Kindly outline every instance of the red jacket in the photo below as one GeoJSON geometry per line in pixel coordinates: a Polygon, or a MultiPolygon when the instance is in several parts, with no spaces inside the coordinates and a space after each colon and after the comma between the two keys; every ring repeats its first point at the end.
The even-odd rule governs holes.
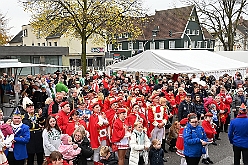
{"type": "Polygon", "coordinates": [[[150,126],[149,131],[151,132],[154,128],[154,127],[158,125],[158,123],[164,123],[165,123],[165,125],[168,120],[168,116],[166,112],[166,107],[164,106],[159,106],[161,105],[155,106],[153,105],[148,107],[148,121],[150,122],[150,126]]]}
{"type": "Polygon", "coordinates": [[[230,112],[230,106],[232,103],[232,98],[229,94],[221,93],[217,95],[220,96],[221,100],[225,105],[228,111],[229,114],[230,112]]]}
{"type": "Polygon", "coordinates": [[[216,131],[212,126],[209,121],[205,120],[203,120],[202,123],[202,127],[203,127],[205,132],[208,139],[210,139],[214,138],[214,134],[216,134],[216,131]]]}
{"type": "Polygon", "coordinates": [[[175,101],[178,106],[185,98],[186,96],[186,93],[182,93],[184,94],[180,94],[176,95],[175,101]]]}
{"type": "Polygon", "coordinates": [[[113,125],[113,132],[111,140],[113,144],[114,143],[119,142],[124,138],[125,134],[125,127],[124,129],[125,124],[123,120],[122,122],[119,118],[117,119],[116,119],[113,125]]]}
{"type": "Polygon", "coordinates": [[[114,122],[117,117],[116,112],[115,110],[110,108],[111,109],[109,109],[105,112],[106,114],[107,119],[111,128],[112,128],[114,122]]]}
{"type": "MultiPolygon", "coordinates": [[[[71,136],[76,128],[75,125],[76,124],[74,120],[70,120],[67,125],[66,131],[66,135],[67,133],[70,137],[71,136]]],[[[87,128],[86,124],[84,120],[80,120],[79,122],[79,126],[84,126],[85,129],[87,129],[87,128]]]]}
{"type": "Polygon", "coordinates": [[[66,130],[69,120],[69,114],[67,114],[62,110],[58,113],[57,114],[55,118],[57,119],[57,123],[60,128],[62,132],[62,134],[66,134],[66,130]]]}

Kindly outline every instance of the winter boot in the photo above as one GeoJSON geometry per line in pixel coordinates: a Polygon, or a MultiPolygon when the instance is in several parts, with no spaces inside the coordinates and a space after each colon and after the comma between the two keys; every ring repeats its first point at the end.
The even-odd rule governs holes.
{"type": "Polygon", "coordinates": [[[207,161],[211,164],[213,164],[213,160],[212,162],[208,156],[207,161]]]}
{"type": "Polygon", "coordinates": [[[206,160],[208,159],[202,159],[202,163],[204,164],[208,164],[210,163],[206,160]]]}

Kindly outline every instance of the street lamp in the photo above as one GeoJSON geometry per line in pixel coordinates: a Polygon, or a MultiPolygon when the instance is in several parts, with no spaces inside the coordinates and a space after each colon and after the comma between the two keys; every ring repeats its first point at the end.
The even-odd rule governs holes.
{"type": "MultiPolygon", "coordinates": [[[[156,28],[152,30],[152,42],[154,42],[154,38],[158,35],[157,34],[160,30],[159,31],[159,26],[156,26],[158,27],[154,27],[156,28]]],[[[143,46],[143,53],[145,51],[145,47],[146,45],[149,41],[149,40],[145,42],[143,46]]]]}

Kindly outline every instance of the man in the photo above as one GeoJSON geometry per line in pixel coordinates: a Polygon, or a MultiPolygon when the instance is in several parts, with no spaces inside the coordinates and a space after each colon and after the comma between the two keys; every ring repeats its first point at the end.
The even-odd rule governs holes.
{"type": "Polygon", "coordinates": [[[68,92],[68,88],[63,82],[65,81],[61,78],[59,81],[58,85],[57,83],[55,88],[56,90],[56,92],[62,92],[63,91],[67,93],[68,92]]]}
{"type": "Polygon", "coordinates": [[[15,135],[14,136],[13,145],[9,149],[7,155],[7,157],[9,165],[24,165],[26,157],[27,159],[28,157],[26,146],[30,139],[30,134],[29,127],[26,125],[22,123],[21,113],[20,112],[18,108],[16,108],[15,112],[14,110],[12,121],[13,119],[12,125],[13,131],[15,135]]]}
{"type": "Polygon", "coordinates": [[[187,93],[185,99],[186,100],[184,100],[179,104],[178,113],[178,121],[180,121],[184,118],[187,118],[188,114],[191,113],[195,113],[195,107],[193,102],[191,102],[191,94],[189,93],[187,93]]]}
{"type": "Polygon", "coordinates": [[[27,150],[28,154],[27,165],[34,165],[34,159],[35,153],[37,158],[37,163],[38,165],[42,165],[43,163],[43,153],[44,155],[43,149],[42,130],[45,124],[45,119],[42,115],[42,111],[40,108],[38,113],[34,113],[34,105],[31,101],[30,103],[26,104],[26,109],[27,113],[25,113],[22,122],[28,126],[29,126],[30,134],[30,140],[28,144],[27,145],[27,150]]]}
{"type": "Polygon", "coordinates": [[[58,112],[60,108],[59,105],[62,101],[63,99],[63,95],[60,93],[56,93],[56,95],[54,101],[49,105],[48,110],[48,115],[59,113],[58,112]]]}
{"type": "Polygon", "coordinates": [[[242,104],[239,109],[239,113],[235,119],[231,121],[228,134],[229,140],[230,142],[233,146],[234,158],[234,165],[240,165],[241,153],[242,152],[243,161],[244,165],[248,165],[248,142],[247,144],[248,138],[248,128],[247,130],[248,125],[247,110],[246,106],[243,104],[242,104]]]}
{"type": "Polygon", "coordinates": [[[239,110],[239,106],[240,107],[242,103],[246,104],[247,100],[244,94],[244,92],[242,88],[239,88],[237,92],[237,94],[235,94],[233,98],[232,104],[231,108],[232,106],[232,110],[234,113],[234,117],[236,118],[238,114],[239,110]]]}
{"type": "Polygon", "coordinates": [[[70,109],[69,102],[65,101],[67,102],[63,102],[60,104],[61,110],[62,111],[58,111],[60,112],[56,115],[57,123],[62,132],[62,134],[65,134],[66,132],[67,125],[69,121],[69,117],[70,109]]]}
{"type": "Polygon", "coordinates": [[[163,86],[163,79],[161,78],[158,79],[158,85],[157,83],[154,87],[154,90],[157,90],[162,88],[163,86]]]}

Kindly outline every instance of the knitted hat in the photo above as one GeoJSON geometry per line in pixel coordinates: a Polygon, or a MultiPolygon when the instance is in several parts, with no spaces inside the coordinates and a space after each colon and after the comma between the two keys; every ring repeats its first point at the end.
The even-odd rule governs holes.
{"type": "Polygon", "coordinates": [[[61,141],[64,145],[68,145],[69,144],[68,141],[69,135],[67,134],[62,134],[61,137],[61,141]]]}

